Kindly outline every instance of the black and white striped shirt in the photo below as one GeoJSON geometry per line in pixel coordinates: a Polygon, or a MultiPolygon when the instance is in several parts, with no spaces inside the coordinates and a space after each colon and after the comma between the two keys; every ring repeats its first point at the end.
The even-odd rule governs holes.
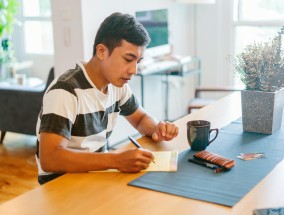
{"type": "MultiPolygon", "coordinates": [[[[69,139],[68,148],[73,148],[81,150],[86,150],[90,152],[101,151],[104,147],[115,126],[119,114],[125,116],[130,115],[136,111],[140,105],[127,84],[120,88],[109,84],[107,94],[105,94],[98,90],[88,76],[82,63],[78,62],[75,69],[72,69],[62,74],[51,83],[46,92],[43,99],[43,106],[37,124],[37,128],[38,140],[40,132],[48,132],[57,134],[69,139]]],[[[42,171],[38,161],[39,171],[40,174],[47,174],[42,171]]]]}

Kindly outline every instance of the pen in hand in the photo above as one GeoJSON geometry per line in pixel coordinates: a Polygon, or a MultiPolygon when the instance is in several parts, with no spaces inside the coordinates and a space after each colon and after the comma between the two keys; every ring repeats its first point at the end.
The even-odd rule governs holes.
{"type": "MultiPolygon", "coordinates": [[[[138,148],[139,148],[143,149],[141,145],[133,138],[130,136],[128,136],[129,140],[138,148]]],[[[156,163],[154,162],[156,161],[152,160],[153,163],[156,163]]]]}

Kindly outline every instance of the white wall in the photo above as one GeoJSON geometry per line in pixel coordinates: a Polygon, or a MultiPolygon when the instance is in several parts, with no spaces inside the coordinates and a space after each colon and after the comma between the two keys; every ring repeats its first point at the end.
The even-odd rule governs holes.
{"type": "Polygon", "coordinates": [[[227,58],[232,54],[233,46],[233,37],[232,4],[232,0],[217,0],[216,4],[208,5],[198,5],[197,8],[196,24],[197,22],[196,31],[196,36],[197,50],[196,55],[200,57],[202,61],[202,85],[209,86],[213,86],[228,85],[233,84],[233,75],[230,69],[231,65],[227,58]]]}
{"type": "Polygon", "coordinates": [[[82,22],[81,1],[79,0],[59,0],[51,0],[54,41],[54,52],[55,50],[54,58],[55,74],[60,74],[71,68],[74,68],[77,61],[83,59],[84,55],[82,22]]]}

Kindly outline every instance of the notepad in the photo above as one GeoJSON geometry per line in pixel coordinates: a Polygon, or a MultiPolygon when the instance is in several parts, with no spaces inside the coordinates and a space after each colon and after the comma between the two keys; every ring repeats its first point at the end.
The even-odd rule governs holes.
{"type": "Polygon", "coordinates": [[[177,171],[177,169],[178,151],[176,150],[173,151],[166,151],[152,152],[155,158],[155,160],[154,158],[155,163],[151,162],[148,168],[142,171],[177,171]]]}
{"type": "MultiPolygon", "coordinates": [[[[172,172],[177,171],[178,161],[178,151],[176,150],[172,150],[174,151],[164,151],[152,152],[155,158],[154,161],[156,162],[151,162],[148,168],[140,172],[172,172]]],[[[89,171],[92,172],[119,172],[118,170],[114,169],[107,169],[109,170],[95,171],[89,171]]]]}

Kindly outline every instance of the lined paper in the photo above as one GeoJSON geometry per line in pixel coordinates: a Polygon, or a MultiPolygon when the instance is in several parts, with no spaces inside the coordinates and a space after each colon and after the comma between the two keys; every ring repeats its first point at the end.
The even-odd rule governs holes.
{"type": "Polygon", "coordinates": [[[148,168],[142,171],[177,171],[177,169],[178,151],[176,150],[173,151],[164,151],[152,152],[155,158],[155,160],[154,158],[155,163],[151,162],[148,168]]]}

